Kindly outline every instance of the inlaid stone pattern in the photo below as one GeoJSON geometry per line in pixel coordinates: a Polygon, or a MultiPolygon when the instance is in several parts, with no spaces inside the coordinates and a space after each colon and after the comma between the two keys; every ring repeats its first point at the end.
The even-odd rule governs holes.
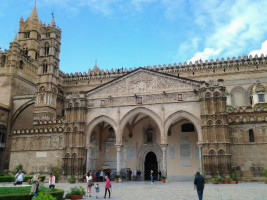
{"type": "Polygon", "coordinates": [[[122,80],[118,80],[113,83],[108,84],[106,87],[103,87],[95,92],[89,93],[88,96],[90,99],[107,97],[110,96],[125,96],[137,94],[151,94],[165,92],[172,92],[177,91],[181,92],[188,91],[193,91],[197,86],[192,84],[188,79],[188,83],[184,80],[179,80],[178,78],[172,77],[167,78],[162,75],[156,75],[155,73],[151,73],[144,71],[138,71],[136,74],[130,75],[122,80]]]}

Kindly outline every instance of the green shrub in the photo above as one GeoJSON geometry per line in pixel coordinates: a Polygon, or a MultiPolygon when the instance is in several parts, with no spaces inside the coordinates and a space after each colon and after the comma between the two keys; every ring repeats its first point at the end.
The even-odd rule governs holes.
{"type": "Polygon", "coordinates": [[[76,178],[73,176],[69,178],[66,180],[70,183],[76,183],[76,178]]]}
{"type": "Polygon", "coordinates": [[[0,176],[0,182],[14,182],[15,180],[16,179],[12,176],[0,176]]]}
{"type": "Polygon", "coordinates": [[[46,193],[40,192],[36,198],[34,199],[37,200],[58,200],[50,194],[46,193]]]}
{"type": "MultiPolygon", "coordinates": [[[[33,195],[29,195],[31,186],[27,186],[23,187],[1,187],[0,190],[0,200],[31,200],[33,195]]],[[[43,186],[41,186],[41,190],[40,193],[42,192],[46,194],[50,194],[55,198],[58,200],[63,200],[64,190],[56,189],[50,189],[43,186]]]]}
{"type": "Polygon", "coordinates": [[[66,195],[66,198],[70,197],[68,196],[77,195],[85,195],[85,191],[83,187],[81,186],[78,186],[70,188],[70,193],[69,191],[66,195]]]}
{"type": "Polygon", "coordinates": [[[265,168],[264,171],[264,177],[266,177],[267,179],[267,168],[265,168]]]}

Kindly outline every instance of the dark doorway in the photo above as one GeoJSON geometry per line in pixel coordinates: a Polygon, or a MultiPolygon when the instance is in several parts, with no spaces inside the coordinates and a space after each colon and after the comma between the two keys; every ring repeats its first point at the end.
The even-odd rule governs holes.
{"type": "Polygon", "coordinates": [[[152,152],[150,152],[146,155],[145,162],[145,180],[150,180],[150,173],[152,169],[154,173],[154,180],[158,179],[157,178],[158,170],[158,164],[156,155],[152,152]]]}

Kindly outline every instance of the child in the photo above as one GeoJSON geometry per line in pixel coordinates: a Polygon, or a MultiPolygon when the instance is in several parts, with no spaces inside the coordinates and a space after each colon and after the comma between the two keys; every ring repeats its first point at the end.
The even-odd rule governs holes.
{"type": "Polygon", "coordinates": [[[95,186],[96,196],[96,198],[98,198],[98,194],[100,191],[99,185],[97,183],[95,186]]]}

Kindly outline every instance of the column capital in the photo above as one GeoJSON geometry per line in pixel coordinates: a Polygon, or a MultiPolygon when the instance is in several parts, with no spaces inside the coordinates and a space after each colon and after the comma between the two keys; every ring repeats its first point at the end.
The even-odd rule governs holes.
{"type": "Polygon", "coordinates": [[[115,147],[118,148],[122,148],[124,146],[121,144],[115,144],[115,147]]]}
{"type": "Polygon", "coordinates": [[[87,145],[86,148],[88,150],[90,150],[92,147],[92,145],[87,145]]]}
{"type": "Polygon", "coordinates": [[[166,147],[169,145],[166,143],[163,144],[162,142],[160,145],[161,148],[166,147]]]}

